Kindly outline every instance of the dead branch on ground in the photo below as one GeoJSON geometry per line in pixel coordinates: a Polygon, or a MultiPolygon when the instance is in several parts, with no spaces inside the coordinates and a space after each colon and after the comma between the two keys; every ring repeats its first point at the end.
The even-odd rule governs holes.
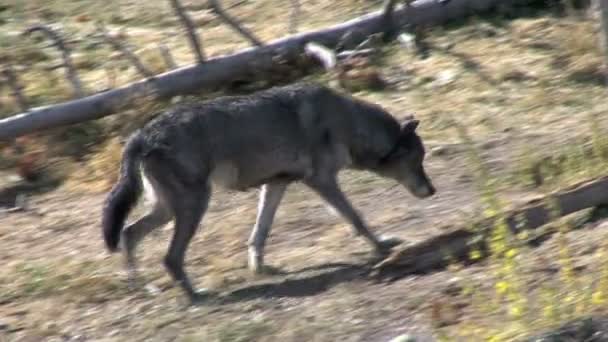
{"type": "Polygon", "coordinates": [[[395,34],[397,30],[397,25],[395,25],[394,17],[394,8],[396,4],[397,0],[385,0],[383,6],[383,16],[382,20],[385,26],[383,37],[383,41],[389,41],[393,39],[395,34]]]}
{"type": "Polygon", "coordinates": [[[257,38],[254,34],[244,27],[235,19],[228,15],[225,11],[221,6],[219,0],[209,0],[209,4],[215,14],[219,16],[223,21],[240,34],[255,46],[259,47],[264,45],[261,40],[257,38]]]}
{"type": "MultiPolygon", "coordinates": [[[[374,266],[374,274],[381,276],[388,275],[391,271],[408,272],[425,272],[448,264],[450,260],[460,260],[469,261],[471,251],[476,250],[483,253],[487,250],[491,232],[497,219],[493,217],[477,222],[475,232],[469,229],[461,228],[435,237],[416,245],[396,250],[384,260],[374,266]]],[[[555,192],[547,197],[530,201],[525,206],[505,212],[506,223],[512,232],[516,234],[525,230],[535,230],[556,218],[553,211],[547,204],[549,198],[556,201],[559,212],[557,216],[561,217],[587,208],[600,206],[608,203],[608,176],[598,179],[580,183],[567,189],[555,192]]]]}
{"type": "Polygon", "coordinates": [[[178,0],[170,0],[172,8],[173,8],[187,32],[191,48],[196,57],[198,63],[201,64],[205,62],[205,56],[200,41],[193,23],[191,19],[183,8],[178,0]]]}
{"type": "Polygon", "coordinates": [[[154,74],[150,70],[146,68],[138,57],[132,52],[130,48],[119,39],[110,35],[105,26],[101,25],[97,25],[97,29],[107,43],[111,46],[117,51],[126,59],[131,63],[142,76],[146,78],[153,78],[154,74]]]}
{"type": "Polygon", "coordinates": [[[46,25],[39,24],[28,27],[23,33],[24,36],[29,36],[35,32],[42,32],[48,39],[52,41],[53,46],[61,52],[62,59],[63,63],[59,66],[65,68],[66,77],[71,84],[73,89],[74,95],[75,98],[85,96],[84,88],[72,61],[70,48],[65,43],[65,42],[59,33],[46,25]]]}

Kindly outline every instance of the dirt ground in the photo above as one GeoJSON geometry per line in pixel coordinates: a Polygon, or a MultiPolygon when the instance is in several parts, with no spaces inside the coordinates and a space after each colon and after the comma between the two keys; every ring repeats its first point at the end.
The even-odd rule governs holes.
{"type": "MultiPolygon", "coordinates": [[[[27,212],[5,214],[0,225],[1,257],[5,266],[0,279],[4,284],[0,300],[2,332],[9,341],[72,340],[205,341],[209,340],[230,341],[384,341],[403,333],[413,334],[423,341],[435,341],[437,320],[467,319],[468,296],[449,291],[465,280],[483,286],[491,276],[483,263],[471,267],[445,270],[425,275],[409,276],[390,283],[376,281],[364,274],[371,256],[363,240],[351,236],[348,225],[330,214],[314,194],[296,184],[288,193],[285,203],[280,209],[267,248],[268,263],[281,269],[287,274],[254,278],[247,273],[245,243],[255,216],[256,192],[237,194],[217,193],[188,254],[187,269],[197,284],[218,291],[218,295],[200,307],[187,308],[181,292],[172,285],[161,264],[171,231],[170,225],[144,243],[139,254],[143,277],[140,291],[127,291],[120,255],[108,255],[103,246],[99,225],[99,217],[103,194],[76,193],[59,190],[34,198],[27,212]],[[434,317],[432,307],[443,301],[451,303],[448,318],[434,317]]],[[[399,236],[412,244],[440,233],[445,224],[463,222],[476,213],[479,203],[460,156],[451,158],[429,157],[428,168],[439,190],[437,196],[428,200],[416,200],[399,186],[361,173],[348,174],[343,183],[347,193],[377,232],[399,236]]],[[[608,224],[594,223],[570,235],[581,271],[588,266],[588,256],[601,246],[601,236],[608,234],[608,224]]],[[[542,258],[532,257],[526,268],[535,273],[531,281],[540,282],[555,275],[542,258]]],[[[537,250],[531,250],[526,258],[555,249],[555,242],[550,240],[537,250]]]]}
{"type": "MultiPolygon", "coordinates": [[[[217,191],[188,252],[186,268],[196,285],[218,293],[201,306],[188,307],[181,292],[170,281],[161,263],[172,232],[171,224],[146,239],[139,250],[140,289],[129,292],[120,254],[108,254],[103,244],[100,227],[100,212],[105,193],[92,184],[69,182],[49,192],[32,195],[26,212],[0,212],[0,259],[4,267],[0,271],[0,341],[385,341],[402,334],[414,335],[417,341],[488,341],[486,330],[499,331],[514,328],[501,320],[506,309],[500,306],[484,311],[484,302],[492,302],[496,266],[486,260],[466,267],[455,265],[428,274],[412,275],[387,283],[366,275],[372,258],[368,247],[342,219],[328,212],[319,198],[299,184],[292,185],[279,210],[266,249],[267,263],[280,269],[282,274],[254,277],[246,270],[246,241],[254,222],[258,192],[232,193],[217,191]]],[[[381,66],[384,76],[397,86],[389,91],[354,94],[383,105],[399,117],[413,111],[421,121],[420,131],[428,150],[426,168],[439,192],[431,199],[417,200],[402,187],[365,172],[345,172],[340,179],[346,193],[377,233],[396,235],[412,245],[482,216],[483,207],[467,151],[449,121],[454,119],[467,126],[485,164],[497,181],[500,197],[512,206],[542,192],[527,185],[526,175],[518,173],[525,159],[572,152],[567,148],[588,144],[590,133],[587,114],[598,114],[599,125],[605,127],[608,120],[593,23],[581,19],[557,18],[548,12],[510,20],[479,20],[431,31],[428,39],[432,46],[430,58],[420,59],[396,44],[387,47],[381,66]]],[[[538,301],[541,286],[559,281],[559,239],[555,235],[537,247],[522,250],[518,272],[525,284],[531,311],[544,307],[538,301]]],[[[566,235],[578,280],[598,276],[603,236],[608,235],[608,221],[584,221],[585,214],[577,216],[579,226],[566,235]]],[[[368,11],[372,4],[348,0],[332,9],[322,2],[304,1],[304,13],[321,13],[305,24],[305,30],[368,11]]],[[[233,10],[264,38],[277,34],[267,22],[279,14],[267,0],[254,9],[249,1],[233,10]],[[251,11],[262,14],[247,17],[251,11]]],[[[214,20],[204,22],[206,42],[214,55],[244,47],[232,33],[214,20]]],[[[157,24],[143,23],[128,10],[120,15],[132,33],[132,41],[144,45],[163,35],[157,24]]],[[[180,64],[192,58],[182,37],[165,35],[180,64]]],[[[574,168],[563,179],[551,180],[556,187],[595,175],[586,169],[574,168]]],[[[523,338],[532,331],[523,328],[509,338],[523,338]]],[[[93,66],[84,79],[100,81],[93,66]]],[[[1,33],[17,29],[15,22],[8,22],[1,33]]],[[[12,178],[14,170],[3,170],[0,179],[12,178]]],[[[52,8],[60,16],[76,8],[52,8]]],[[[159,16],[149,5],[141,13],[159,16]]],[[[174,21],[164,25],[177,31],[174,21]]],[[[542,330],[552,326],[540,324],[534,327],[542,330]]],[[[133,215],[140,215],[144,209],[139,207],[133,215]]],[[[77,164],[87,173],[87,164],[77,164]]],[[[123,3],[131,11],[135,5],[123,3]]]]}

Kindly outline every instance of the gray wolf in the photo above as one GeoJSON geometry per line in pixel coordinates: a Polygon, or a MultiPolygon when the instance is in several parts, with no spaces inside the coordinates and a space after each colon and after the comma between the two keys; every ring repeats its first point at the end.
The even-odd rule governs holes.
{"type": "Polygon", "coordinates": [[[148,233],[174,219],[174,233],[164,260],[165,267],[193,303],[205,297],[202,292],[195,291],[183,267],[186,250],[208,206],[212,185],[240,191],[261,186],[257,218],[248,242],[248,265],[253,273],[263,271],[264,247],[276,211],[289,184],[298,181],[311,188],[349,222],[356,234],[362,236],[377,253],[385,253],[402,241],[395,238],[380,238],[374,234],[341,190],[337,180],[338,171],[346,168],[366,170],[397,181],[418,198],[431,197],[436,191],[423,167],[425,152],[422,141],[415,131],[420,121],[410,118],[401,123],[379,106],[314,83],[297,83],[291,85],[272,88],[248,95],[226,96],[200,103],[183,103],[158,116],[130,136],[124,148],[118,180],[107,197],[103,210],[102,227],[106,245],[110,252],[123,250],[131,284],[136,274],[135,247],[148,233]],[[146,185],[152,190],[156,199],[152,209],[141,218],[123,229],[127,217],[146,185]]]}

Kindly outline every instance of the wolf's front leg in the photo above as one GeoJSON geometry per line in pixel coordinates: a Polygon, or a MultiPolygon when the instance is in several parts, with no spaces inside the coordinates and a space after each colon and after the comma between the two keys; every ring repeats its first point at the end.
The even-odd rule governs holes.
{"type": "Polygon", "coordinates": [[[357,235],[361,235],[370,243],[377,253],[384,254],[392,248],[403,241],[393,237],[378,237],[372,232],[369,229],[359,213],[357,212],[341,190],[335,177],[329,177],[325,179],[317,177],[304,181],[308,186],[315,191],[326,201],[334,207],[345,219],[349,221],[354,228],[357,235]]]}
{"type": "Polygon", "coordinates": [[[269,234],[275,215],[277,209],[282,199],[288,184],[286,183],[270,183],[262,186],[259,198],[258,211],[256,221],[252,232],[248,241],[248,266],[251,272],[255,274],[263,273],[264,269],[264,252],[265,242],[269,234]]]}

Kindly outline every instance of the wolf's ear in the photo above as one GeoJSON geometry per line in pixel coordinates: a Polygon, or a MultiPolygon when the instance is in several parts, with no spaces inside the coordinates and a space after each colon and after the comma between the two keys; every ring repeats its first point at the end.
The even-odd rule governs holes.
{"type": "Polygon", "coordinates": [[[415,131],[419,124],[419,120],[414,119],[412,120],[408,120],[401,124],[401,131],[402,135],[406,135],[415,132],[415,131]]]}

